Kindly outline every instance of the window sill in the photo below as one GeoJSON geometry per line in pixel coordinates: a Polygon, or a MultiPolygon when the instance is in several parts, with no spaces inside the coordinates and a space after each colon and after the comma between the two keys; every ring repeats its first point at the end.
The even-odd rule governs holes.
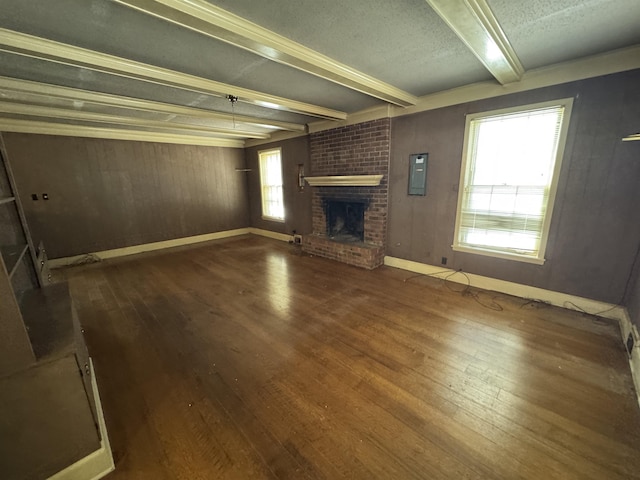
{"type": "Polygon", "coordinates": [[[260,217],[262,218],[262,220],[275,222],[280,223],[285,223],[285,219],[283,218],[271,217],[262,215],[264,216],[260,217]]]}
{"type": "Polygon", "coordinates": [[[452,249],[455,251],[474,254],[515,261],[539,265],[543,265],[545,262],[545,258],[540,258],[508,253],[482,249],[478,248],[472,248],[452,245],[452,249]]]}

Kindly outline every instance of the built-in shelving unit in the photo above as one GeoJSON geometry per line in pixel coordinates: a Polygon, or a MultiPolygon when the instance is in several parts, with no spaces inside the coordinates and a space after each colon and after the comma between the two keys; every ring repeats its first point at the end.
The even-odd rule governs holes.
{"type": "Polygon", "coordinates": [[[18,266],[23,259],[28,250],[28,244],[22,245],[16,245],[0,246],[0,254],[4,262],[10,279],[12,278],[18,266]]]}
{"type": "Polygon", "coordinates": [[[0,470],[4,479],[55,478],[59,480],[81,478],[100,478],[113,469],[113,461],[104,424],[92,366],[75,309],[66,283],[52,284],[43,243],[34,248],[0,134],[0,402],[3,420],[0,424],[0,438],[7,440],[0,449],[0,470]]]}

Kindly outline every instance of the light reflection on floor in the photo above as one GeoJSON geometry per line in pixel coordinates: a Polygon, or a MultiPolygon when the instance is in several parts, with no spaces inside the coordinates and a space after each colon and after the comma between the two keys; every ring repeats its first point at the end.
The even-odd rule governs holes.
{"type": "Polygon", "coordinates": [[[288,315],[290,310],[290,298],[291,294],[290,287],[290,282],[287,259],[284,255],[273,253],[267,257],[267,281],[265,286],[269,293],[268,297],[273,309],[283,314],[283,318],[288,318],[284,315],[288,315]]]}

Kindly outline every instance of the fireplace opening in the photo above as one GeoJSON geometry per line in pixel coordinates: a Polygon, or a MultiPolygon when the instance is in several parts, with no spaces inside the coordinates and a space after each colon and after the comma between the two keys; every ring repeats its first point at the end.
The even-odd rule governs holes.
{"type": "Polygon", "coordinates": [[[367,207],[367,200],[343,200],[325,199],[324,204],[327,223],[327,236],[333,240],[344,243],[359,242],[364,242],[364,213],[367,207]]]}

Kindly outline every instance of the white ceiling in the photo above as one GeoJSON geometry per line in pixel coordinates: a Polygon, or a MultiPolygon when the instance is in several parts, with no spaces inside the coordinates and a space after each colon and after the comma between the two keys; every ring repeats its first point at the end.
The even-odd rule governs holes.
{"type": "Polygon", "coordinates": [[[279,131],[300,133],[327,118],[321,125],[338,124],[386,104],[393,115],[428,107],[432,99],[455,88],[485,88],[489,96],[563,79],[584,78],[593,60],[593,75],[640,67],[640,0],[329,0],[212,0],[0,0],[0,130],[235,146],[239,148],[248,137],[263,140],[279,131]],[[225,95],[238,96],[238,102],[232,105],[225,95]],[[578,69],[571,62],[584,58],[578,69]]]}

